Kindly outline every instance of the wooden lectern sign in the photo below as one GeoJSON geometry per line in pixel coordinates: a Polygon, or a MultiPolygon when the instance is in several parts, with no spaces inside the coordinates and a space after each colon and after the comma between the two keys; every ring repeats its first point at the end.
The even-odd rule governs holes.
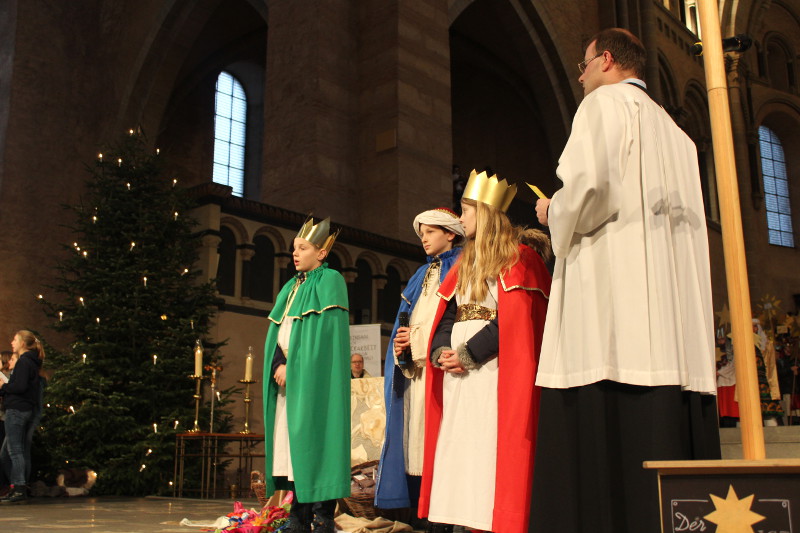
{"type": "Polygon", "coordinates": [[[776,459],[768,460],[672,461],[645,462],[644,467],[658,470],[662,533],[704,532],[709,533],[800,533],[800,459],[776,459]]]}

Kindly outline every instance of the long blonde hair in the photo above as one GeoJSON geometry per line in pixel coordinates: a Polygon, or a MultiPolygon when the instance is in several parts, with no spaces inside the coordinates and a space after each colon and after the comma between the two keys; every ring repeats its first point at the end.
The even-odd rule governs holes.
{"type": "Polygon", "coordinates": [[[22,341],[26,349],[29,350],[36,349],[38,352],[38,358],[43,361],[45,358],[45,351],[41,342],[33,333],[27,330],[21,330],[16,333],[22,341]]]}
{"type": "Polygon", "coordinates": [[[462,199],[462,203],[476,207],[476,229],[475,236],[469,239],[464,247],[459,261],[457,294],[462,297],[469,293],[472,302],[483,302],[488,291],[486,280],[495,279],[509,270],[519,261],[520,255],[519,244],[523,243],[531,247],[546,260],[550,257],[550,241],[542,231],[513,225],[505,213],[491,205],[469,199],[462,199]]]}
{"type": "Polygon", "coordinates": [[[459,281],[457,292],[462,297],[469,293],[472,301],[481,302],[485,299],[488,290],[486,279],[496,279],[500,274],[509,270],[519,260],[519,232],[504,213],[494,206],[468,199],[462,199],[463,204],[476,206],[476,232],[474,237],[468,240],[462,252],[458,271],[459,281]]]}

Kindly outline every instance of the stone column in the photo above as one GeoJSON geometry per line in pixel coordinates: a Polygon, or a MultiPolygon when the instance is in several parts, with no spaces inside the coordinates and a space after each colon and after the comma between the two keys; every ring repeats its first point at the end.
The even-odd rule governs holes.
{"type": "Polygon", "coordinates": [[[313,212],[318,216],[331,216],[335,222],[351,225],[355,224],[358,211],[353,201],[356,180],[355,123],[357,115],[357,92],[360,80],[356,59],[359,33],[354,26],[357,2],[318,2],[314,0],[270,0],[269,5],[269,22],[265,94],[264,169],[261,187],[261,201],[303,213],[313,212]]]}
{"type": "Polygon", "coordinates": [[[221,238],[218,231],[212,230],[208,230],[201,238],[202,245],[199,252],[198,265],[202,273],[200,280],[205,281],[216,278],[219,261],[219,254],[218,247],[221,242],[221,238]]]}
{"type": "Polygon", "coordinates": [[[278,290],[289,280],[288,267],[292,258],[291,254],[287,252],[279,252],[275,254],[275,259],[277,267],[276,270],[276,274],[278,277],[278,290]]]}
{"type": "Polygon", "coordinates": [[[358,98],[358,153],[360,162],[357,195],[360,217],[358,226],[372,231],[379,227],[382,234],[412,242],[416,240],[409,223],[416,214],[435,205],[450,205],[452,201],[451,167],[452,153],[448,1],[444,0],[421,0],[414,2],[389,0],[382,2],[359,2],[358,24],[360,36],[358,58],[361,83],[358,98]]]}

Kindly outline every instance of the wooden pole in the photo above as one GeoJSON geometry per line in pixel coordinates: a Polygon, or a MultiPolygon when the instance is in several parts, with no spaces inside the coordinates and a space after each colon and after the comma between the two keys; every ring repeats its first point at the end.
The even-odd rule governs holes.
{"type": "Polygon", "coordinates": [[[744,459],[765,459],[765,449],[752,328],[752,315],[746,264],[738,187],[734,156],[727,82],[723,58],[721,34],[717,0],[697,0],[703,43],[703,52],[720,210],[727,285],[735,359],[736,379],[744,459]]]}

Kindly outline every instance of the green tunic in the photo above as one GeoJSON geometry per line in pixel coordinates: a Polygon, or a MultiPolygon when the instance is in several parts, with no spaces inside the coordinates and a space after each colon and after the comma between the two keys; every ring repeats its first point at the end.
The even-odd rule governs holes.
{"type": "MultiPolygon", "coordinates": [[[[306,281],[299,286],[292,302],[288,301],[298,278],[293,278],[284,285],[277,297],[275,306],[269,316],[270,323],[265,344],[264,391],[265,464],[268,473],[272,472],[273,454],[273,435],[278,386],[272,378],[271,365],[277,342],[280,325],[286,316],[294,317],[290,337],[286,369],[286,403],[291,459],[296,495],[299,502],[315,502],[350,496],[350,358],[349,319],[347,291],[343,276],[323,265],[307,273],[306,281]]],[[[268,494],[275,490],[275,479],[270,475],[265,475],[268,494]]]]}

